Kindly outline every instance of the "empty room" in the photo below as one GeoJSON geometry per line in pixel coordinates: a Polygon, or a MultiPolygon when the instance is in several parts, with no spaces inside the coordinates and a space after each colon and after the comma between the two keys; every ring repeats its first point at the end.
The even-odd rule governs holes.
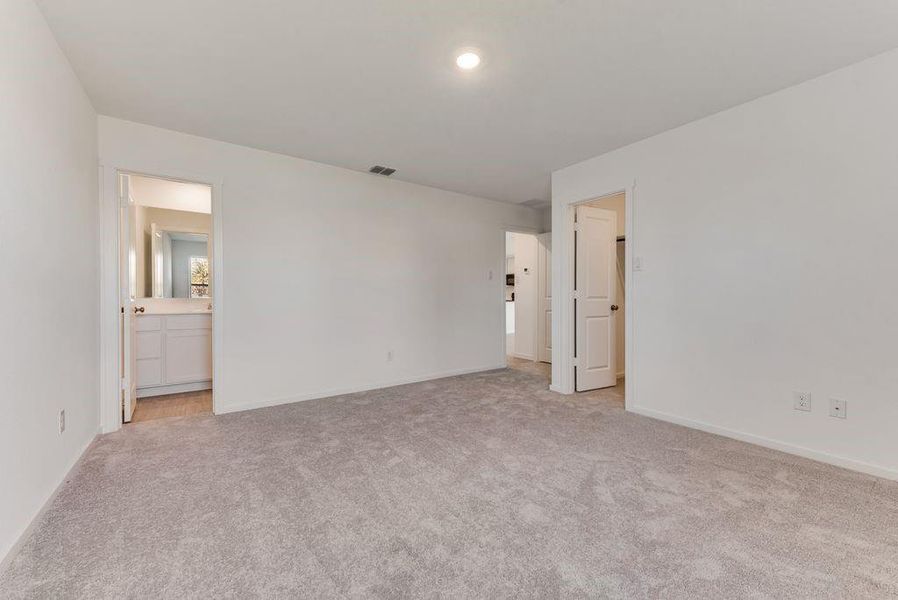
{"type": "Polygon", "coordinates": [[[898,310],[898,4],[892,0],[726,0],[314,1],[229,2],[0,0],[0,280],[4,285],[0,337],[0,599],[237,598],[562,598],[664,599],[898,598],[898,310]]]}

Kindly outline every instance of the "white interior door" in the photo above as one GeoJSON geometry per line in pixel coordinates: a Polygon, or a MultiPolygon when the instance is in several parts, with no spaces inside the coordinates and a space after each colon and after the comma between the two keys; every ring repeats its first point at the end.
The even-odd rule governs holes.
{"type": "Polygon", "coordinates": [[[544,362],[551,363],[551,324],[552,308],[551,285],[551,233],[546,233],[538,236],[539,249],[538,268],[539,281],[538,318],[538,360],[544,362]]]}
{"type": "Polygon", "coordinates": [[[134,207],[130,194],[130,185],[129,176],[122,174],[119,178],[119,193],[121,221],[120,232],[121,232],[120,281],[122,328],[122,358],[121,381],[123,422],[131,422],[137,401],[136,389],[137,385],[136,346],[136,303],[137,251],[138,233],[135,229],[134,207]]]}
{"type": "Polygon", "coordinates": [[[588,206],[577,207],[575,230],[575,293],[576,335],[575,387],[578,392],[616,385],[615,321],[613,313],[618,308],[615,303],[616,287],[616,239],[617,217],[615,212],[588,206]]]}

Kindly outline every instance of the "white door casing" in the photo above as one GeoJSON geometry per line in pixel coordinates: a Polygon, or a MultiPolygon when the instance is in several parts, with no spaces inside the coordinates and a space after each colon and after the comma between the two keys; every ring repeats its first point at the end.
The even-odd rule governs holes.
{"type": "Polygon", "coordinates": [[[537,235],[539,245],[538,272],[539,279],[538,322],[537,332],[538,336],[538,361],[551,363],[551,337],[552,300],[551,277],[551,232],[537,235]]]}
{"type": "Polygon", "coordinates": [[[575,345],[576,351],[575,374],[575,390],[584,391],[616,385],[615,320],[614,316],[617,278],[616,251],[617,214],[613,211],[586,206],[576,208],[575,243],[575,345]]]}
{"type": "Polygon", "coordinates": [[[119,178],[118,185],[121,219],[121,246],[123,250],[120,262],[120,309],[122,321],[122,371],[121,375],[122,413],[123,422],[130,422],[136,407],[137,397],[136,391],[137,379],[136,319],[134,313],[136,306],[135,289],[137,273],[137,255],[136,246],[139,232],[133,229],[135,223],[133,202],[130,195],[130,180],[128,175],[122,174],[119,178]]]}

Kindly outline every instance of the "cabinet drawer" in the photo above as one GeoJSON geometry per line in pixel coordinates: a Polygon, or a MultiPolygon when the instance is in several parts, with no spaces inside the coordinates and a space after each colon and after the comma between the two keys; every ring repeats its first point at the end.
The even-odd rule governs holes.
{"type": "Polygon", "coordinates": [[[160,331],[162,328],[162,317],[157,315],[146,315],[136,317],[136,325],[135,327],[137,331],[160,331]]]}
{"type": "Polygon", "coordinates": [[[166,316],[166,330],[212,329],[212,316],[208,314],[199,314],[195,315],[170,315],[166,316]]]}

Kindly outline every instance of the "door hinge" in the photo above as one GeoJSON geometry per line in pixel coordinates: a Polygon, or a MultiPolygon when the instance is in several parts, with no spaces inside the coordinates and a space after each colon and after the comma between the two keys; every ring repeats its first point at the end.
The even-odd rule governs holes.
{"type": "Polygon", "coordinates": [[[122,391],[125,391],[127,388],[125,378],[121,378],[120,381],[120,387],[122,391]]]}
{"type": "Polygon", "coordinates": [[[574,357],[572,363],[574,367],[578,367],[579,365],[579,359],[576,357],[574,357]]]}

